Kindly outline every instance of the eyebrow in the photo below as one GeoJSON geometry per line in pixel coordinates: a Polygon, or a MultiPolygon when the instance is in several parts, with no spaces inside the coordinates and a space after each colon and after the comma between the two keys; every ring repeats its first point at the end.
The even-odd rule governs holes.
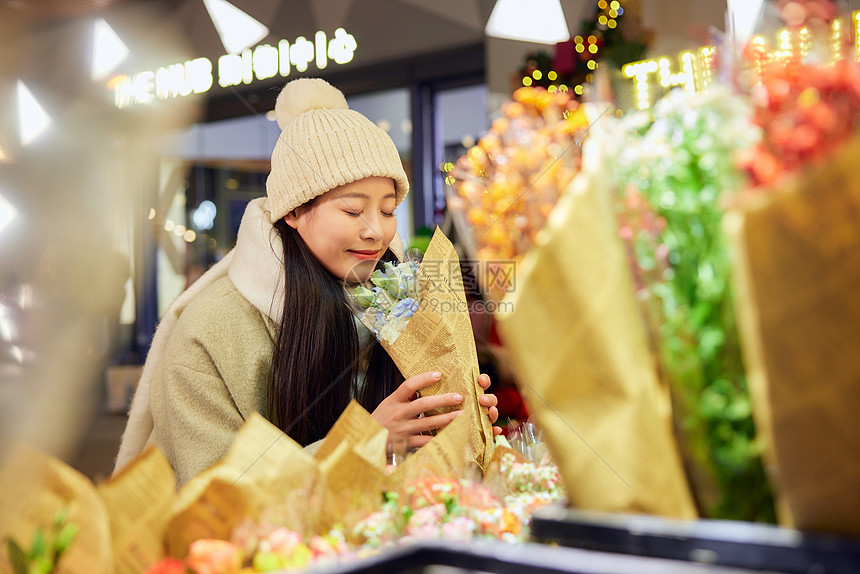
{"type": "MultiPolygon", "coordinates": [[[[363,199],[370,199],[369,195],[359,192],[348,192],[344,193],[337,194],[343,198],[351,197],[363,199]]],[[[382,199],[395,198],[396,200],[396,196],[394,192],[385,195],[382,199]]]]}

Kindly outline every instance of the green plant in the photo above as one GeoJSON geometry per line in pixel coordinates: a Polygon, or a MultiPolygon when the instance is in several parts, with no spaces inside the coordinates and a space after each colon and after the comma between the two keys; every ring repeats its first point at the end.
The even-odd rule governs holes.
{"type": "Polygon", "coordinates": [[[56,516],[49,532],[45,533],[41,527],[36,528],[29,550],[25,550],[11,537],[5,538],[11,565],[16,574],[49,574],[55,571],[62,556],[69,547],[78,532],[78,527],[71,524],[66,524],[66,510],[61,510],[56,516]]]}

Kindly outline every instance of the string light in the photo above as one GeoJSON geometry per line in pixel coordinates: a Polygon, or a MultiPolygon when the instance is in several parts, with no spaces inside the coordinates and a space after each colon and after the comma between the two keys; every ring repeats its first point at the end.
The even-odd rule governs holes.
{"type": "Polygon", "coordinates": [[[533,82],[532,81],[531,77],[525,76],[522,80],[523,85],[527,87],[531,86],[533,82]]]}
{"type": "Polygon", "coordinates": [[[855,48],[855,61],[860,61],[860,11],[854,12],[854,28],[855,40],[854,44],[855,48]]]}
{"type": "Polygon", "coordinates": [[[860,63],[860,10],[854,12],[854,59],[860,63]]]}
{"type": "Polygon", "coordinates": [[[539,70],[534,70],[532,74],[532,76],[534,79],[535,80],[540,80],[542,77],[542,72],[539,70]]]}
{"type": "Polygon", "coordinates": [[[842,35],[841,20],[837,18],[833,20],[831,27],[831,51],[834,61],[840,61],[843,59],[842,46],[842,35]]]}
{"type": "Polygon", "coordinates": [[[554,71],[549,71],[547,75],[548,79],[551,81],[555,81],[557,78],[557,73],[554,71]]]}
{"type": "Polygon", "coordinates": [[[811,39],[808,27],[803,27],[798,31],[801,56],[805,58],[808,54],[811,47],[811,39]]]}
{"type": "Polygon", "coordinates": [[[694,74],[693,67],[693,57],[691,52],[683,52],[681,56],[683,73],[678,75],[679,83],[683,82],[685,91],[692,93],[695,92],[694,74]]]}
{"type": "Polygon", "coordinates": [[[607,24],[607,26],[611,29],[612,29],[616,28],[617,24],[615,20],[609,20],[607,24]]]}

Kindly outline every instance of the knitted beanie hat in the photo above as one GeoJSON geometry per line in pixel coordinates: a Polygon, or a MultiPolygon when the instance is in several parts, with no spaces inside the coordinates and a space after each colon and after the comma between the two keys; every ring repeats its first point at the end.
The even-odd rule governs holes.
{"type": "Polygon", "coordinates": [[[372,176],[388,177],[394,180],[397,206],[403,200],[409,188],[409,183],[394,143],[388,134],[360,113],[349,109],[345,98],[340,91],[322,79],[303,78],[288,82],[277,98],[275,110],[278,123],[282,131],[272,154],[271,171],[267,180],[268,206],[272,223],[314,198],[336,187],[372,176]]]}

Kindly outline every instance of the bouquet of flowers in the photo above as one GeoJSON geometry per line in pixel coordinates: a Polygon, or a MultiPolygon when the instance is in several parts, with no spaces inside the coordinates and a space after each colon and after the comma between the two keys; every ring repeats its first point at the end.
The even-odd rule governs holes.
{"type": "MultiPolygon", "coordinates": [[[[464,458],[483,470],[489,462],[493,448],[493,431],[484,407],[478,403],[483,391],[477,380],[479,375],[477,353],[463,285],[459,259],[450,241],[437,228],[419,267],[412,262],[396,264],[387,263],[371,275],[372,287],[360,286],[353,293],[354,299],[362,308],[361,321],[377,338],[406,378],[425,372],[438,371],[442,373],[441,381],[423,388],[421,394],[430,395],[452,392],[460,393],[464,398],[462,418],[468,419],[469,440],[464,458]]],[[[458,410],[456,406],[428,411],[429,415],[458,410]]]]}
{"type": "Polygon", "coordinates": [[[725,226],[738,259],[732,276],[756,422],[776,491],[780,498],[780,522],[802,528],[860,535],[860,520],[856,512],[860,497],[855,486],[860,480],[860,462],[850,454],[860,449],[860,428],[857,423],[856,381],[860,378],[860,363],[854,350],[860,342],[860,317],[855,279],[860,271],[860,185],[855,173],[860,150],[860,64],[851,57],[856,48],[833,18],[839,16],[835,2],[803,0],[780,5],[787,36],[809,40],[793,50],[768,51],[766,46],[751,44],[746,53],[760,69],[749,89],[755,121],[764,134],[760,142],[740,159],[740,166],[749,173],[753,185],[735,194],[725,226]]]}
{"type": "Polygon", "coordinates": [[[721,227],[724,208],[719,201],[724,191],[736,190],[744,179],[734,163],[736,153],[759,141],[759,131],[750,123],[751,109],[744,99],[714,85],[708,93],[691,95],[676,89],[657,103],[651,119],[644,113],[631,114],[616,123],[612,145],[618,227],[629,258],[640,305],[660,367],[660,373],[671,389],[675,426],[685,464],[701,513],[712,517],[774,521],[773,505],[756,440],[730,289],[731,262],[727,243],[721,227]]]}
{"type": "MultiPolygon", "coordinates": [[[[505,298],[495,317],[518,384],[566,481],[571,505],[600,511],[647,512],[673,517],[692,518],[695,512],[672,433],[668,398],[656,377],[644,327],[637,314],[636,303],[610,205],[610,181],[603,121],[589,124],[587,112],[596,118],[605,114],[598,104],[582,107],[563,94],[533,89],[518,90],[489,134],[459,162],[452,173],[457,194],[448,200],[453,212],[460,209],[466,230],[463,237],[477,237],[478,258],[491,265],[494,257],[511,258],[516,265],[516,286],[483,281],[489,300],[505,298]]],[[[484,279],[505,277],[486,269],[484,279]]]]}
{"type": "MultiPolygon", "coordinates": [[[[580,140],[588,123],[584,109],[566,90],[535,88],[520,88],[514,92],[512,101],[502,105],[501,116],[493,122],[490,132],[454,164],[447,167],[449,174],[445,180],[454,187],[449,191],[447,202],[471,255],[491,265],[496,261],[519,261],[534,243],[536,237],[559,198],[579,169],[581,154],[580,140]]],[[[490,300],[500,300],[507,290],[503,275],[489,270],[477,276],[490,300]]]]}

